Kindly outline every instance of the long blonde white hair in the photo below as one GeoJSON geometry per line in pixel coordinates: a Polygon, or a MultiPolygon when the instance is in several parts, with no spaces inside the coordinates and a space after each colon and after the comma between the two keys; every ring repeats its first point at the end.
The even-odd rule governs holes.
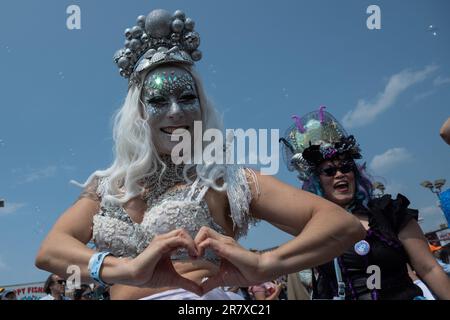
{"type": "MultiPolygon", "coordinates": [[[[157,174],[162,165],[161,176],[164,172],[166,167],[161,160],[152,141],[151,129],[147,120],[146,113],[142,111],[141,93],[145,76],[142,75],[139,84],[130,85],[124,104],[115,114],[113,123],[114,160],[109,168],[102,170],[97,170],[90,175],[84,184],[73,183],[86,188],[97,176],[101,182],[101,193],[102,203],[124,203],[137,196],[145,189],[138,182],[148,175],[157,174]]],[[[212,103],[206,96],[202,82],[199,76],[192,67],[185,65],[175,65],[188,71],[194,79],[199,97],[203,130],[214,128],[223,131],[222,121],[212,103]]],[[[197,175],[205,183],[217,190],[224,190],[224,185],[219,186],[218,180],[223,178],[225,173],[223,165],[210,164],[206,166],[197,165],[197,175]]]]}

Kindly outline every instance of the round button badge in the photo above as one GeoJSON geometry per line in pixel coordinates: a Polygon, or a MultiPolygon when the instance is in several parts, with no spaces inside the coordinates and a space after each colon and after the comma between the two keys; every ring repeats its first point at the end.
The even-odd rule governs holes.
{"type": "Polygon", "coordinates": [[[357,242],[354,247],[355,252],[359,255],[363,256],[368,254],[370,250],[370,244],[365,240],[360,240],[362,241],[357,242]]]}

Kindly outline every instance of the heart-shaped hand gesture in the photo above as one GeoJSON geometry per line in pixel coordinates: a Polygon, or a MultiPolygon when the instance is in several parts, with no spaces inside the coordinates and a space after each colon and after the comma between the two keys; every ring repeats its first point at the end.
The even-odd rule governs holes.
{"type": "Polygon", "coordinates": [[[202,227],[194,240],[185,230],[179,229],[155,237],[147,248],[138,256],[130,262],[131,276],[133,280],[133,285],[141,287],[152,287],[156,288],[167,287],[173,287],[182,288],[201,296],[207,292],[219,286],[248,286],[258,284],[267,280],[259,270],[261,255],[247,250],[238,244],[233,238],[222,235],[207,227],[202,227]],[[199,285],[192,281],[181,276],[174,268],[170,258],[171,252],[184,247],[192,258],[201,257],[207,248],[214,251],[221,259],[221,264],[218,273],[199,285]]]}
{"type": "Polygon", "coordinates": [[[225,236],[208,227],[202,227],[195,238],[195,242],[200,256],[204,254],[204,250],[208,248],[214,250],[217,255],[222,258],[218,273],[209,279],[202,284],[203,294],[219,286],[247,286],[259,284],[267,280],[260,268],[261,264],[261,255],[257,253],[249,251],[241,246],[231,237],[225,236]]]}
{"type": "Polygon", "coordinates": [[[193,239],[187,232],[181,229],[178,229],[167,233],[155,236],[147,248],[142,253],[132,260],[128,261],[128,268],[131,275],[131,285],[142,287],[158,288],[165,287],[175,287],[184,289],[196,293],[198,296],[204,294],[201,286],[194,282],[181,276],[175,269],[170,258],[172,252],[180,248],[185,248],[193,259],[199,256],[193,239]]]}

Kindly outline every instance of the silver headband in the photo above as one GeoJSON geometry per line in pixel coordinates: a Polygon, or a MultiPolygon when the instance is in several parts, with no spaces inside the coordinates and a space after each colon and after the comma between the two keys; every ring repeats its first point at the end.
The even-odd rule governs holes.
{"type": "Polygon", "coordinates": [[[200,44],[200,37],[198,33],[194,31],[195,22],[191,19],[186,17],[182,11],[178,10],[172,15],[166,10],[158,9],[152,11],[146,16],[141,15],[137,19],[137,25],[131,28],[125,29],[125,47],[117,51],[114,56],[114,61],[120,69],[120,75],[125,78],[129,78],[130,83],[138,82],[140,72],[155,66],[166,63],[181,63],[192,65],[203,57],[201,51],[197,50],[200,44]]]}

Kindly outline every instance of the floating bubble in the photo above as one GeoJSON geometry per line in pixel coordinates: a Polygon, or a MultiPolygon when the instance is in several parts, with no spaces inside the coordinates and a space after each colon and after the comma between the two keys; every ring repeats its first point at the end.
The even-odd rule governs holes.
{"type": "Polygon", "coordinates": [[[432,34],[433,36],[437,36],[438,34],[438,28],[436,26],[431,24],[431,25],[428,26],[427,31],[428,32],[432,34]]]}
{"type": "Polygon", "coordinates": [[[42,235],[44,233],[44,229],[42,223],[38,220],[37,220],[34,225],[34,230],[33,230],[35,234],[40,235],[42,235]]]}
{"type": "Polygon", "coordinates": [[[34,222],[33,231],[36,235],[40,235],[44,234],[45,230],[45,220],[42,214],[41,213],[42,208],[38,205],[37,205],[35,206],[34,207],[34,222]]]}
{"type": "Polygon", "coordinates": [[[214,65],[212,64],[209,65],[209,71],[210,69],[211,73],[216,74],[217,72],[214,65]]]}

